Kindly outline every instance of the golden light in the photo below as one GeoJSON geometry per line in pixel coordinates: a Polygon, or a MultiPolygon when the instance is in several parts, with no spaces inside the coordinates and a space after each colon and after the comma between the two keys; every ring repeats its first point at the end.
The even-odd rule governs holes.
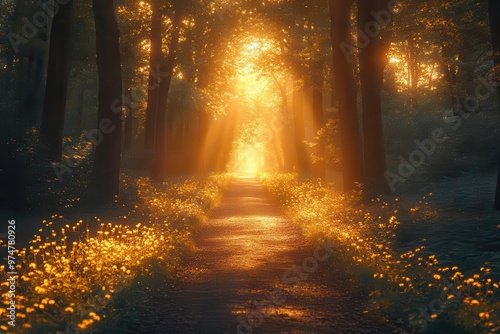
{"type": "Polygon", "coordinates": [[[259,149],[258,145],[240,145],[236,152],[237,157],[233,167],[233,172],[237,173],[240,176],[255,176],[262,168],[264,162],[262,153],[259,149]]]}
{"type": "Polygon", "coordinates": [[[250,36],[242,40],[239,48],[239,53],[235,62],[236,66],[234,82],[238,97],[244,106],[241,111],[243,120],[242,131],[253,133],[252,137],[239,141],[233,152],[230,170],[240,175],[255,175],[263,169],[266,154],[266,147],[272,140],[264,134],[268,129],[261,124],[268,124],[275,112],[279,110],[279,91],[269,74],[263,57],[272,52],[279,53],[279,47],[269,39],[250,36]],[[258,118],[261,125],[254,123],[258,118]]]}

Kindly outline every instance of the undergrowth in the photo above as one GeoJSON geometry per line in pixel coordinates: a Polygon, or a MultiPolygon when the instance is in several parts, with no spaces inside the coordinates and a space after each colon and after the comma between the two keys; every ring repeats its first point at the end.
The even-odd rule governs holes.
{"type": "Polygon", "coordinates": [[[456,265],[441,265],[437,254],[428,253],[424,243],[411,248],[398,244],[397,235],[402,221],[413,223],[439,219],[439,211],[429,205],[424,199],[409,207],[396,199],[387,202],[379,198],[365,204],[361,188],[347,195],[335,191],[333,186],[316,181],[299,181],[295,174],[262,174],[261,179],[265,187],[279,199],[294,222],[301,226],[306,236],[319,239],[330,238],[339,245],[335,264],[350,271],[358,286],[371,297],[367,311],[391,326],[396,330],[407,333],[439,332],[450,333],[466,332],[475,333],[494,333],[500,331],[499,283],[489,278],[490,270],[486,264],[474,273],[463,274],[456,265]]]}
{"type": "Polygon", "coordinates": [[[225,174],[215,174],[205,178],[178,180],[157,185],[151,182],[149,178],[140,178],[128,185],[137,189],[138,199],[133,210],[123,218],[123,223],[104,221],[97,217],[72,223],[66,222],[64,216],[54,215],[43,221],[43,226],[31,242],[28,249],[17,250],[16,256],[18,275],[16,279],[16,327],[8,326],[7,308],[9,304],[5,265],[0,267],[3,294],[0,309],[0,329],[9,333],[92,333],[105,319],[114,318],[114,300],[125,293],[140,276],[154,275],[155,270],[167,275],[175,271],[183,256],[193,248],[190,230],[196,222],[204,219],[206,212],[216,205],[231,176],[225,174]],[[54,226],[65,226],[59,229],[54,226]]]}

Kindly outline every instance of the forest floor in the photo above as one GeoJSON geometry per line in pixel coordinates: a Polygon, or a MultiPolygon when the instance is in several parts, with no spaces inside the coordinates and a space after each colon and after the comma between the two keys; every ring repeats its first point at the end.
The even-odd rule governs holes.
{"type": "Polygon", "coordinates": [[[327,258],[333,250],[332,245],[315,245],[304,236],[298,227],[285,217],[280,206],[271,197],[257,179],[238,178],[233,181],[219,207],[213,211],[208,221],[197,228],[193,234],[197,249],[186,261],[172,282],[168,279],[161,280],[137,301],[143,305],[141,312],[119,324],[122,330],[108,328],[106,332],[163,333],[297,333],[388,333],[392,330],[380,324],[365,310],[366,296],[361,295],[345,273],[327,258]]]}

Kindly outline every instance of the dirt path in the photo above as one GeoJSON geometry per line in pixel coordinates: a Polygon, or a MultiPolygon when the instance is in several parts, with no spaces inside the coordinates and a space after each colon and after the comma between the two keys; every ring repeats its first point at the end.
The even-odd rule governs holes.
{"type": "Polygon", "coordinates": [[[364,307],[360,296],[353,292],[346,275],[332,266],[332,261],[325,260],[329,255],[328,251],[333,251],[329,245],[317,246],[309,243],[301,233],[283,214],[280,208],[256,179],[236,179],[229,188],[220,206],[212,214],[210,218],[194,235],[199,249],[179,274],[179,286],[162,297],[161,288],[148,302],[155,311],[145,316],[141,325],[133,330],[145,333],[194,333],[198,334],[275,333],[389,333],[389,329],[380,327],[363,312],[364,307]]]}

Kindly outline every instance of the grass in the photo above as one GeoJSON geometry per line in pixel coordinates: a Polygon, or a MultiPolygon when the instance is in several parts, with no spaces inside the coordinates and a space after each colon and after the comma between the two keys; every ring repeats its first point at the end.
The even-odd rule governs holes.
{"type": "Polygon", "coordinates": [[[361,188],[350,194],[338,193],[331,184],[323,184],[318,181],[299,181],[295,174],[262,174],[261,179],[266,187],[279,199],[294,222],[301,226],[306,236],[320,240],[327,238],[334,240],[339,245],[336,265],[350,271],[357,286],[371,297],[366,311],[394,327],[395,331],[410,333],[416,332],[481,333],[494,333],[500,331],[500,320],[499,283],[489,278],[491,270],[486,264],[473,272],[463,273],[458,266],[451,263],[440,263],[439,254],[433,254],[427,251],[425,241],[418,245],[405,245],[398,241],[402,230],[418,229],[420,223],[427,222],[439,223],[440,212],[424,198],[413,205],[404,204],[397,199],[386,201],[379,198],[368,204],[364,202],[361,188]]]}
{"type": "MultiPolygon", "coordinates": [[[[9,301],[6,292],[2,294],[3,304],[0,308],[0,329],[9,333],[50,333],[76,330],[82,333],[93,332],[106,320],[115,317],[115,301],[136,283],[139,277],[152,276],[157,272],[167,275],[173,273],[185,254],[193,248],[190,230],[196,223],[204,219],[206,213],[216,205],[231,177],[226,174],[215,174],[206,178],[175,180],[157,186],[147,178],[140,178],[125,186],[137,188],[138,199],[132,211],[122,218],[122,222],[104,221],[97,217],[66,224],[64,216],[54,215],[43,221],[43,226],[31,242],[28,249],[18,250],[16,255],[18,276],[16,286],[16,327],[8,326],[6,314],[9,301]],[[59,229],[54,226],[65,226],[59,229]]],[[[3,291],[7,291],[5,266],[0,266],[3,291]]]]}

